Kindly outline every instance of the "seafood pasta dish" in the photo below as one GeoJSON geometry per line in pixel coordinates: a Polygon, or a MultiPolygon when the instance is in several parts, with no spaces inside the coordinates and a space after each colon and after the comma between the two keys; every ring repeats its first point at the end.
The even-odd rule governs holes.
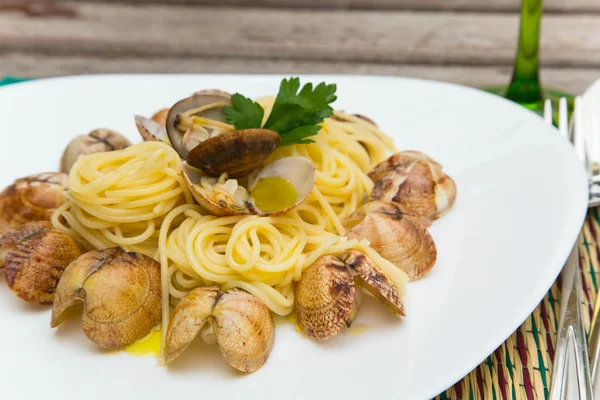
{"type": "Polygon", "coordinates": [[[438,252],[428,228],[454,205],[457,187],[439,163],[417,149],[401,149],[369,117],[333,108],[337,87],[332,83],[302,84],[297,77],[281,81],[279,92],[255,99],[210,88],[200,90],[150,116],[132,115],[131,129],[140,132],[140,142],[132,143],[118,132],[103,127],[74,138],[56,158],[59,170],[18,178],[0,193],[0,264],[11,292],[26,302],[52,307],[50,327],[59,329],[64,319],[81,317],[83,333],[101,348],[138,354],[155,353],[165,364],[173,363],[195,338],[219,346],[224,359],[238,371],[253,372],[266,363],[276,342],[274,316],[294,316],[285,320],[297,324],[299,333],[318,341],[332,340],[350,327],[366,297],[373,297],[398,318],[411,318],[403,302],[411,281],[424,277],[435,265],[438,252]],[[69,308],[82,303],[81,311],[69,308]]]}

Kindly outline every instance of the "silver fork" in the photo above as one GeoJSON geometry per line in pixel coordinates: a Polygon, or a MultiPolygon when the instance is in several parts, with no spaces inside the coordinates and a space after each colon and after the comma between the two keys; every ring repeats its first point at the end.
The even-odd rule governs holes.
{"type": "MultiPolygon", "coordinates": [[[[568,356],[569,344],[574,346],[575,365],[579,398],[593,400],[593,394],[590,376],[590,366],[588,356],[587,340],[581,312],[581,295],[582,287],[579,263],[579,245],[577,240],[561,273],[563,281],[561,303],[561,313],[549,399],[554,400],[564,399],[566,395],[568,356]]],[[[578,97],[575,101],[575,106],[572,136],[569,136],[569,129],[567,103],[565,98],[559,99],[559,131],[566,140],[570,139],[588,172],[585,145],[582,126],[583,122],[583,113],[582,100],[578,97]]],[[[545,104],[544,117],[547,123],[552,124],[552,104],[548,99],[545,104]]]]}

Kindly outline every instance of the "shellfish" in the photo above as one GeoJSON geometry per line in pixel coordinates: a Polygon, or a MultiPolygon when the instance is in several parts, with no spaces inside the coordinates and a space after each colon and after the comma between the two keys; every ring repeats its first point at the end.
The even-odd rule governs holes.
{"type": "Polygon", "coordinates": [[[247,214],[270,215],[283,214],[299,204],[307,197],[315,184],[316,172],[314,165],[307,159],[302,157],[286,157],[269,164],[254,176],[243,179],[230,179],[225,175],[218,178],[205,176],[202,171],[193,168],[185,163],[182,165],[184,176],[195,199],[206,209],[214,215],[221,216],[247,214]]]}
{"type": "Polygon", "coordinates": [[[322,256],[304,271],[296,289],[296,303],[295,307],[299,324],[308,336],[317,339],[327,339],[341,331],[344,326],[349,326],[358,311],[355,300],[357,291],[364,287],[382,301],[396,314],[404,316],[405,312],[404,305],[400,293],[394,284],[383,272],[365,253],[355,250],[351,250],[336,256],[328,255],[322,256]]]}
{"type": "Polygon", "coordinates": [[[203,171],[210,176],[219,176],[224,173],[233,178],[243,177],[262,166],[267,157],[272,153],[280,142],[280,135],[276,132],[265,129],[251,129],[237,130],[231,125],[226,122],[224,107],[231,106],[231,99],[222,92],[210,91],[203,91],[177,102],[170,110],[166,122],[166,129],[172,146],[188,164],[203,171]]]}
{"type": "Polygon", "coordinates": [[[148,335],[152,329],[161,319],[161,307],[160,264],[151,258],[141,254],[125,251],[120,247],[91,251],[77,258],[66,268],[57,287],[52,312],[51,327],[56,327],[61,324],[65,310],[80,301],[84,304],[82,326],[87,337],[101,347],[108,349],[121,349],[148,335]]]}
{"type": "Polygon", "coordinates": [[[0,235],[20,226],[25,223],[33,221],[49,221],[54,211],[64,203],[65,199],[64,194],[67,184],[67,175],[59,172],[52,172],[48,173],[42,173],[18,179],[14,183],[3,190],[0,194],[0,235]]]}
{"type": "Polygon", "coordinates": [[[365,239],[369,241],[371,247],[383,257],[405,272],[411,280],[415,280],[423,276],[433,268],[437,259],[437,249],[432,237],[426,228],[429,221],[419,217],[412,217],[401,213],[399,204],[378,201],[365,204],[349,217],[350,221],[357,224],[347,232],[348,239],[365,239]]]}
{"type": "Polygon", "coordinates": [[[442,171],[441,165],[423,153],[415,151],[408,151],[395,154],[376,166],[368,175],[375,183],[369,199],[397,202],[405,214],[425,217],[431,219],[436,219],[452,207],[455,201],[457,192],[455,181],[442,171]]]}
{"type": "Polygon", "coordinates": [[[256,297],[240,289],[231,289],[221,293],[217,287],[204,287],[194,289],[181,300],[174,311],[168,327],[165,345],[165,362],[171,362],[181,354],[199,333],[208,343],[217,343],[223,355],[230,365],[243,372],[253,372],[260,368],[267,360],[273,348],[275,331],[273,318],[267,307],[256,297]]]}
{"type": "Polygon", "coordinates": [[[82,253],[82,248],[68,235],[62,231],[53,228],[51,224],[47,222],[38,221],[24,224],[0,237],[0,269],[4,268],[6,272],[6,281],[12,292],[20,298],[31,303],[44,304],[52,304],[58,282],[65,268],[82,253]]]}

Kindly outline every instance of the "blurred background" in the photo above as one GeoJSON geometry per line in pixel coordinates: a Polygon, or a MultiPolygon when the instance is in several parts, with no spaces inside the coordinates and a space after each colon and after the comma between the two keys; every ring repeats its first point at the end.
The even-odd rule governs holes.
{"type": "MultiPolygon", "coordinates": [[[[70,1],[0,0],[0,75],[36,76],[99,73],[180,73],[237,72],[260,73],[359,73],[421,77],[478,86],[505,84],[509,81],[517,47],[520,0],[167,0],[86,0],[70,1]]],[[[545,0],[540,50],[543,81],[545,85],[579,94],[600,75],[600,0],[545,0]]]]}

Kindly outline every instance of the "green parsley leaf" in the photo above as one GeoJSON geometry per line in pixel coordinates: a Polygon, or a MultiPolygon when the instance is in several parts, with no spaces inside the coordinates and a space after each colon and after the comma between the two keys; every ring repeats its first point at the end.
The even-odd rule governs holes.
{"type": "MultiPolygon", "coordinates": [[[[279,91],[270,115],[263,128],[278,132],[281,136],[280,146],[313,143],[309,137],[317,134],[324,119],[330,117],[333,113],[333,109],[329,104],[336,100],[336,85],[321,83],[315,87],[310,83],[305,84],[300,91],[300,82],[299,78],[282,79],[279,91]]],[[[227,121],[237,129],[260,128],[264,114],[262,107],[257,103],[237,93],[232,96],[232,107],[227,106],[224,110],[227,121]]]]}
{"type": "Polygon", "coordinates": [[[277,97],[270,115],[263,128],[278,132],[281,136],[281,146],[314,142],[312,140],[303,138],[316,135],[320,129],[317,125],[323,122],[323,120],[333,114],[333,110],[329,104],[336,100],[335,92],[337,88],[335,84],[328,85],[322,82],[314,88],[311,83],[307,83],[298,93],[300,86],[299,78],[283,79],[277,97]]]}
{"type": "Polygon", "coordinates": [[[226,120],[238,130],[246,129],[259,128],[261,127],[264,112],[263,108],[259,104],[244,96],[238,93],[232,95],[231,100],[233,107],[229,106],[225,106],[224,109],[226,120]]]}
{"type": "Polygon", "coordinates": [[[293,129],[289,131],[284,135],[281,136],[281,141],[279,146],[286,146],[296,144],[308,144],[315,142],[311,139],[306,138],[312,136],[317,135],[321,127],[317,125],[305,125],[293,129]]]}

